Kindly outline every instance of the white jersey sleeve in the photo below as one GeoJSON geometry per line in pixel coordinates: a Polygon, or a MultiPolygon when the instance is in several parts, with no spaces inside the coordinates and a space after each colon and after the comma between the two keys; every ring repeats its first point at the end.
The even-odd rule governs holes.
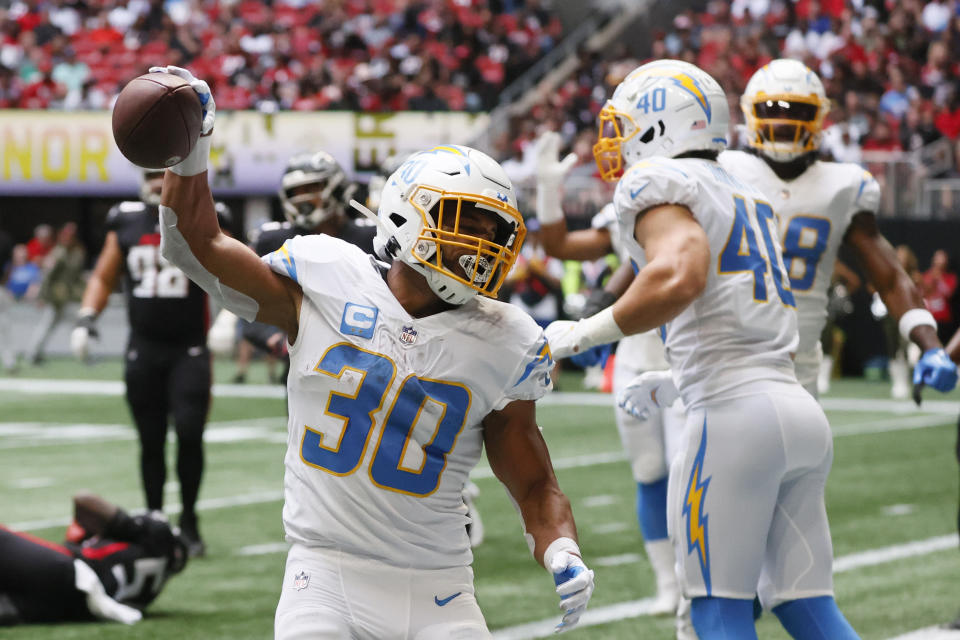
{"type": "Polygon", "coordinates": [[[371,261],[371,257],[356,246],[334,237],[323,234],[297,236],[286,241],[279,249],[265,255],[261,259],[276,273],[289,278],[305,289],[309,287],[316,290],[322,290],[326,284],[331,284],[330,275],[339,270],[345,254],[350,254],[354,260],[371,261]]]}
{"type": "Polygon", "coordinates": [[[879,210],[881,195],[879,183],[869,171],[863,170],[860,176],[859,184],[856,195],[853,202],[852,213],[854,215],[861,212],[868,212],[876,215],[879,210]]]}
{"type": "Polygon", "coordinates": [[[699,189],[696,181],[684,167],[682,161],[655,157],[637,163],[630,167],[617,184],[613,201],[617,214],[622,234],[632,237],[637,215],[649,209],[664,204],[682,205],[693,211],[697,211],[699,189]]]}
{"type": "Polygon", "coordinates": [[[504,389],[501,400],[494,407],[499,410],[514,400],[538,400],[552,389],[552,373],[554,362],[545,335],[538,325],[527,316],[529,323],[523,318],[517,318],[516,324],[533,325],[525,328],[523,332],[517,332],[523,337],[521,356],[515,369],[509,378],[513,383],[504,389]]]}

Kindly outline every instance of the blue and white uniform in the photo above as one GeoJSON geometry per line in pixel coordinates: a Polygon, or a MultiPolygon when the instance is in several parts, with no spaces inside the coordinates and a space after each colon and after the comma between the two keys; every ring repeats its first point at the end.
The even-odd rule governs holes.
{"type": "Polygon", "coordinates": [[[641,268],[647,261],[633,234],[639,214],[657,205],[674,204],[688,208],[707,235],[710,251],[710,268],[705,289],[693,303],[663,327],[668,362],[687,411],[685,450],[672,463],[668,496],[668,523],[676,549],[681,585],[688,598],[711,596],[751,600],[757,588],[766,607],[800,597],[832,594],[832,552],[822,492],[833,454],[829,426],[819,404],[797,382],[791,358],[798,345],[796,311],[777,236],[777,224],[773,210],[763,193],[730,175],[716,162],[697,159],[670,159],[655,157],[635,163],[618,182],[614,200],[625,245],[641,268]]]}
{"type": "Polygon", "coordinates": [[[514,400],[536,400],[550,390],[553,363],[542,330],[527,315],[505,303],[480,296],[450,310],[419,319],[410,316],[391,293],[376,263],[360,249],[329,236],[294,237],[264,259],[275,272],[295,280],[303,290],[298,339],[290,348],[288,448],[285,458],[284,526],[291,548],[276,621],[277,637],[339,637],[352,634],[376,638],[489,637],[473,593],[470,546],[461,491],[482,450],[482,419],[514,400]],[[411,606],[388,617],[382,609],[389,600],[391,607],[411,606]]]}
{"type": "Polygon", "coordinates": [[[799,344],[795,362],[796,373],[801,384],[815,396],[821,354],[820,337],[827,319],[827,305],[828,291],[838,252],[853,217],[860,212],[877,213],[881,195],[878,183],[871,174],[857,164],[816,161],[798,177],[789,181],[781,179],[761,157],[741,151],[726,151],[719,156],[719,162],[730,174],[757,187],[768,199],[779,219],[779,236],[783,249],[784,261],[797,307],[799,336],[799,344]]]}

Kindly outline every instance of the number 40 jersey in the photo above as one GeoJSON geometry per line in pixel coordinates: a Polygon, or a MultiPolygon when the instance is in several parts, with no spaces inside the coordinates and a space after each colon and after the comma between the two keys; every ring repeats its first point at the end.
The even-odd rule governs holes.
{"type": "Polygon", "coordinates": [[[757,189],[731,176],[717,162],[701,159],[673,159],[654,157],[632,164],[617,184],[614,199],[622,239],[631,259],[641,267],[647,262],[644,251],[635,238],[635,225],[638,215],[658,205],[671,204],[687,207],[704,231],[709,242],[710,258],[706,286],[700,296],[660,330],[673,376],[688,411],[700,408],[704,403],[740,392],[745,385],[760,381],[796,381],[791,356],[797,346],[797,323],[793,300],[782,261],[773,209],[757,189]]]}
{"type": "Polygon", "coordinates": [[[741,180],[748,181],[764,193],[778,216],[784,260],[797,306],[799,329],[798,361],[817,349],[820,336],[827,319],[827,294],[839,248],[854,215],[862,211],[876,214],[880,203],[879,185],[870,173],[856,164],[816,161],[801,175],[790,181],[780,179],[761,157],[741,151],[726,151],[720,155],[719,162],[727,171],[741,180]]]}
{"type": "Polygon", "coordinates": [[[285,499],[283,518],[288,541],[310,546],[331,548],[406,568],[439,569],[469,565],[472,558],[465,526],[467,519],[461,491],[482,450],[482,419],[514,400],[536,400],[550,390],[553,361],[541,328],[519,308],[481,296],[444,312],[420,318],[411,317],[392,294],[377,262],[357,247],[323,234],[296,237],[262,259],[276,272],[297,282],[303,290],[298,336],[290,349],[288,448],[285,457],[285,499]]]}

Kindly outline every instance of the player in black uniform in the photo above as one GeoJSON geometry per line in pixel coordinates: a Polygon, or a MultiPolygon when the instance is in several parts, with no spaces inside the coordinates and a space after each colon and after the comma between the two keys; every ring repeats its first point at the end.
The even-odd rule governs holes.
{"type": "Polygon", "coordinates": [[[170,526],[159,512],[132,516],[102,498],[89,494],[78,494],[74,499],[74,520],[67,532],[67,540],[62,545],[0,527],[0,625],[78,621],[98,618],[131,624],[140,619],[141,611],[156,598],[169,577],[183,570],[188,556],[185,541],[170,526]]]}
{"type": "Polygon", "coordinates": [[[90,337],[97,337],[96,322],[119,278],[123,275],[130,331],[125,357],[126,398],[139,434],[141,474],[148,510],[162,510],[166,472],[165,445],[169,417],[172,413],[178,443],[177,468],[182,504],[179,524],[192,556],[202,555],[205,549],[199,530],[195,508],[204,464],[202,436],[210,405],[211,358],[206,345],[209,316],[207,295],[179,270],[161,258],[158,208],[163,172],[144,171],[140,201],[121,202],[108,212],[106,240],[83,296],[76,327],[71,336],[71,347],[77,358],[86,359],[90,337]]]}
{"type": "MultiPolygon", "coordinates": [[[[373,240],[377,229],[365,219],[358,221],[348,217],[346,204],[357,190],[357,186],[349,181],[345,173],[336,160],[326,151],[294,155],[288,162],[278,194],[287,221],[265,223],[250,235],[250,245],[258,255],[266,255],[280,248],[285,241],[298,235],[325,234],[340,238],[359,247],[368,253],[373,254],[373,240]]],[[[282,357],[286,337],[277,328],[258,322],[244,323],[242,333],[244,338],[259,348],[282,357]]]]}

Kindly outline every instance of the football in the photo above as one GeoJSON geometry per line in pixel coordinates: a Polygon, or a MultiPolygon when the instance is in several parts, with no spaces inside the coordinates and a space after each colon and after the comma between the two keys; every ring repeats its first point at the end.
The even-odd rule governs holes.
{"type": "Polygon", "coordinates": [[[149,169],[160,169],[177,164],[191,152],[200,135],[202,119],[202,107],[198,97],[187,81],[177,76],[166,73],[148,73],[132,80],[123,88],[116,101],[112,115],[112,128],[115,141],[122,154],[135,165],[149,169]]]}

